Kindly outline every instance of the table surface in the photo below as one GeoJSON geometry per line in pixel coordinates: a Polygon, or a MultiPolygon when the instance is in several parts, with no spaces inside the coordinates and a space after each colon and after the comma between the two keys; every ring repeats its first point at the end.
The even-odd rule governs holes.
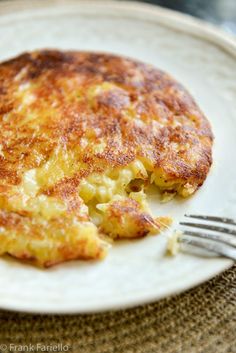
{"type": "Polygon", "coordinates": [[[220,26],[226,31],[231,33],[236,34],[236,0],[135,0],[154,4],[169,8],[175,10],[189,14],[207,21],[220,26]]]}

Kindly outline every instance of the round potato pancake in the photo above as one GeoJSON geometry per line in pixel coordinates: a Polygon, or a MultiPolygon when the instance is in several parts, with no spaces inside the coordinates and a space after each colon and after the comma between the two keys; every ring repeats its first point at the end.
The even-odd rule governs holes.
{"type": "Polygon", "coordinates": [[[208,121],[188,92],[169,75],[149,65],[123,57],[107,54],[69,51],[43,50],[24,54],[0,64],[0,253],[7,253],[18,258],[31,260],[40,265],[46,266],[72,259],[96,259],[105,257],[108,246],[107,238],[133,238],[160,231],[169,219],[155,219],[150,214],[146,200],[145,188],[153,182],[162,193],[169,195],[179,194],[184,197],[191,195],[203,184],[212,162],[212,149],[213,135],[208,121]]]}

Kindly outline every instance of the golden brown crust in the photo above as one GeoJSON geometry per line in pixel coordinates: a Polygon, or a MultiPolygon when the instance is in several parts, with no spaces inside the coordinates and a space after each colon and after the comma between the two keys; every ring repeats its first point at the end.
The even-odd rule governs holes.
{"type": "Polygon", "coordinates": [[[127,199],[115,201],[109,205],[106,211],[105,216],[102,223],[100,227],[102,232],[110,235],[113,239],[122,238],[138,238],[143,237],[152,232],[158,233],[160,231],[161,227],[157,220],[155,221],[150,214],[142,210],[139,203],[131,198],[127,198],[127,199]]]}
{"type": "MultiPolygon", "coordinates": [[[[27,53],[0,65],[1,89],[0,93],[1,131],[0,136],[3,154],[7,157],[1,159],[0,177],[2,182],[16,184],[20,182],[22,172],[27,169],[37,167],[47,159],[54,148],[59,144],[70,150],[84,137],[91,139],[105,139],[106,147],[102,153],[93,154],[88,146],[78,157],[85,164],[83,172],[89,173],[96,171],[102,172],[108,166],[116,167],[128,164],[138,156],[146,157],[154,162],[156,168],[161,168],[169,178],[179,178],[201,185],[205,179],[212,161],[211,150],[213,136],[208,122],[191,97],[183,87],[168,75],[148,65],[125,58],[111,55],[76,52],[41,51],[32,53],[27,53]],[[14,98],[20,85],[25,85],[29,83],[33,86],[30,90],[35,98],[22,113],[17,110],[19,99],[14,98]],[[36,127],[33,120],[21,125],[24,115],[32,110],[44,116],[36,127]],[[89,89],[106,82],[112,85],[94,96],[92,103],[87,93],[89,89]]],[[[79,182],[80,174],[71,176],[70,185],[79,182]]]]}
{"type": "MultiPolygon", "coordinates": [[[[14,229],[19,233],[19,227],[23,227],[23,217],[30,223],[27,233],[31,227],[33,237],[34,229],[41,229],[41,220],[35,228],[35,219],[46,217],[40,207],[42,199],[51,204],[53,211],[49,223],[54,222],[59,234],[63,226],[58,221],[59,217],[69,217],[68,227],[72,226],[74,221],[89,221],[89,215],[83,209],[84,203],[79,194],[78,189],[83,181],[94,174],[104,174],[109,170],[119,170],[137,160],[143,163],[148,172],[148,176],[163,190],[176,191],[183,196],[187,196],[194,192],[204,182],[212,162],[212,146],[213,136],[209,123],[187,91],[169,75],[149,65],[123,57],[107,54],[83,52],[65,52],[53,50],[44,50],[22,54],[16,58],[0,64],[0,209],[4,210],[0,217],[0,221],[7,230],[14,229]],[[40,188],[33,192],[28,191],[27,202],[22,198],[24,179],[27,171],[37,170],[37,180],[40,188]],[[59,212],[55,221],[53,213],[59,212]],[[33,199],[37,198],[37,210],[33,199]],[[46,164],[50,161],[50,167],[46,164]]],[[[89,251],[84,256],[83,251],[71,251],[70,244],[54,259],[48,258],[43,260],[45,265],[73,258],[90,258],[89,251]]],[[[142,214],[133,211],[135,226],[134,236],[141,236],[148,232],[148,222],[147,218],[141,222],[142,214]]],[[[99,257],[101,247],[94,231],[98,248],[92,250],[92,258],[99,257]]],[[[125,204],[120,209],[120,217],[127,212],[125,204]]],[[[21,254],[23,258],[33,256],[31,251],[21,254]]],[[[117,218],[114,213],[119,211],[114,203],[113,218],[117,218]]],[[[15,256],[21,256],[15,252],[15,256]]]]}
{"type": "Polygon", "coordinates": [[[26,260],[43,267],[50,267],[59,263],[75,259],[89,260],[92,259],[101,259],[105,257],[107,252],[107,245],[98,235],[96,227],[88,222],[82,223],[80,227],[76,227],[74,220],[69,217],[55,218],[47,222],[43,219],[32,220],[32,217],[24,216],[20,215],[15,212],[0,211],[0,226],[5,232],[0,231],[0,255],[7,253],[19,259],[26,260]]]}

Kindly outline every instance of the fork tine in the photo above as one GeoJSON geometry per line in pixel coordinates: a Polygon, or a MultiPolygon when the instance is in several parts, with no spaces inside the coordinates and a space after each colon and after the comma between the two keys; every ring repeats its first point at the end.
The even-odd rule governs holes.
{"type": "Polygon", "coordinates": [[[183,234],[201,238],[206,239],[218,241],[218,242],[226,244],[235,248],[236,248],[236,239],[232,237],[229,235],[225,235],[214,233],[205,233],[189,231],[185,230],[187,231],[183,231],[183,234]]]}
{"type": "Polygon", "coordinates": [[[224,233],[232,235],[236,235],[236,230],[230,229],[225,227],[221,227],[207,224],[199,223],[184,222],[180,222],[180,225],[184,225],[185,226],[197,228],[211,230],[218,232],[224,233]]]}
{"type": "Polygon", "coordinates": [[[220,222],[225,224],[236,225],[236,221],[232,220],[234,219],[223,217],[209,216],[199,215],[185,214],[185,217],[193,218],[197,219],[206,220],[217,222],[220,222]]]}
{"type": "Polygon", "coordinates": [[[218,254],[236,261],[236,250],[215,242],[210,243],[205,241],[201,239],[194,239],[190,237],[183,236],[178,239],[178,242],[186,244],[200,248],[202,248],[213,253],[218,254]]]}

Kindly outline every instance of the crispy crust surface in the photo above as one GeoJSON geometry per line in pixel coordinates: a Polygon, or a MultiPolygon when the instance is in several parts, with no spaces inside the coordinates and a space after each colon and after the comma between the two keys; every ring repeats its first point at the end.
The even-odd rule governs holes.
{"type": "Polygon", "coordinates": [[[74,52],[41,51],[24,54],[0,65],[1,88],[0,92],[1,138],[2,152],[10,158],[1,158],[0,180],[14,185],[20,182],[22,173],[27,169],[37,167],[47,159],[53,149],[59,144],[71,150],[85,137],[92,141],[101,139],[105,140],[106,148],[102,152],[94,153],[88,145],[79,156],[85,166],[72,179],[61,182],[59,188],[67,183],[66,188],[73,188],[83,176],[96,171],[101,172],[106,168],[127,165],[138,156],[150,159],[156,168],[161,168],[169,178],[178,178],[201,185],[205,179],[211,164],[212,133],[209,123],[186,90],[170,76],[148,65],[125,58],[110,55],[74,52]],[[18,111],[19,101],[16,97],[19,86],[29,83],[33,86],[28,89],[34,97],[33,101],[28,103],[26,110],[18,111]],[[24,123],[25,114],[32,110],[42,117],[35,125],[34,120],[24,123]],[[108,85],[99,91],[99,86],[105,82],[108,85]],[[88,91],[94,89],[90,96],[88,91]]]}
{"type": "Polygon", "coordinates": [[[66,207],[65,216],[88,222],[89,216],[80,211],[84,204],[78,192],[81,182],[95,174],[103,174],[110,170],[119,170],[129,165],[137,159],[142,162],[151,178],[162,190],[175,191],[184,196],[190,195],[204,182],[212,162],[212,149],[213,135],[209,123],[188,92],[169,75],[149,65],[123,57],[106,54],[83,52],[65,52],[53,50],[43,50],[21,55],[0,65],[0,206],[2,210],[0,214],[0,224],[4,221],[5,227],[12,228],[17,217],[26,217],[32,224],[35,215],[28,209],[19,210],[10,205],[9,199],[15,197],[15,190],[22,184],[25,173],[30,170],[40,170],[38,177],[40,187],[36,194],[58,200],[66,207]],[[60,159],[60,167],[53,178],[46,166],[49,160],[57,169],[57,159],[60,159]]]}

